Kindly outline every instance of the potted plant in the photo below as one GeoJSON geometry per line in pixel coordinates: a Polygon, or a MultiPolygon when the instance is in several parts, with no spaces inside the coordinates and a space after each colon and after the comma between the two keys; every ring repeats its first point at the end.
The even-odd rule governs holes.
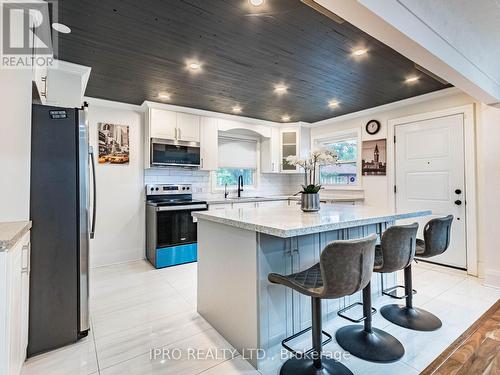
{"type": "Polygon", "coordinates": [[[300,158],[296,156],[289,156],[285,159],[290,165],[303,167],[304,173],[304,183],[302,186],[303,190],[300,192],[301,196],[301,209],[305,212],[315,212],[320,210],[320,203],[319,192],[321,188],[321,185],[317,183],[317,175],[318,167],[324,165],[331,165],[337,162],[338,157],[335,152],[328,150],[316,150],[311,152],[309,158],[300,158]]]}

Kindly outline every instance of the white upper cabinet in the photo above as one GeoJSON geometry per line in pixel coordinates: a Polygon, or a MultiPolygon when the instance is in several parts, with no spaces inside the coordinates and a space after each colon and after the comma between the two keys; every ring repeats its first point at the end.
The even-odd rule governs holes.
{"type": "Polygon", "coordinates": [[[218,169],[218,126],[217,119],[213,118],[205,117],[201,117],[200,124],[200,169],[210,171],[218,169]]]}
{"type": "Polygon", "coordinates": [[[174,140],[176,139],[176,130],[177,126],[176,119],[176,112],[151,108],[150,111],[150,137],[153,138],[169,139],[174,140]]]}
{"type": "Polygon", "coordinates": [[[261,173],[280,173],[280,139],[281,133],[279,128],[271,128],[271,138],[262,138],[261,147],[261,173]]]}
{"type": "Polygon", "coordinates": [[[290,156],[299,156],[299,132],[297,128],[290,128],[288,129],[283,129],[281,132],[281,171],[285,173],[292,173],[297,172],[297,167],[291,165],[287,163],[286,158],[290,156]]]}
{"type": "Polygon", "coordinates": [[[300,172],[300,168],[290,165],[286,162],[286,158],[289,156],[307,157],[310,150],[310,128],[304,126],[300,124],[281,129],[280,144],[280,155],[281,173],[295,173],[300,172]]]}
{"type": "Polygon", "coordinates": [[[200,116],[184,113],[177,112],[177,140],[182,141],[196,142],[200,142],[200,116]]]}
{"type": "Polygon", "coordinates": [[[150,138],[156,138],[192,142],[200,142],[200,116],[184,113],[176,112],[154,108],[150,108],[150,138]]]}
{"type": "Polygon", "coordinates": [[[298,173],[301,169],[289,165],[285,162],[286,156],[295,155],[305,157],[310,150],[310,129],[305,122],[289,123],[284,128],[277,124],[256,120],[240,119],[234,116],[230,118],[219,118],[216,113],[212,118],[209,113],[198,115],[170,110],[176,107],[159,103],[145,102],[143,104],[145,119],[145,168],[151,168],[151,139],[156,138],[181,142],[195,142],[199,144],[200,150],[200,170],[213,171],[219,167],[219,132],[225,133],[233,131],[254,133],[256,138],[260,138],[260,173],[298,173]]]}
{"type": "Polygon", "coordinates": [[[33,81],[35,82],[41,102],[45,105],[51,105],[63,107],[82,107],[84,95],[91,70],[92,68],[59,60],[54,60],[53,66],[42,68],[35,68],[33,71],[33,81]]]}

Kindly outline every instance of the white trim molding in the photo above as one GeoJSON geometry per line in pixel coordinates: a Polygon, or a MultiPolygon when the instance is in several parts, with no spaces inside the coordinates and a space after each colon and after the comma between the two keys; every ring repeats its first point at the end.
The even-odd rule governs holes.
{"type": "Polygon", "coordinates": [[[498,288],[500,288],[500,271],[492,269],[485,269],[485,272],[484,285],[487,286],[498,288]]]}
{"type": "Polygon", "coordinates": [[[465,181],[466,187],[465,191],[466,209],[466,235],[467,257],[467,273],[474,276],[478,276],[478,253],[477,230],[477,205],[476,182],[476,146],[475,133],[476,125],[474,104],[470,104],[463,106],[398,118],[389,120],[387,124],[387,160],[391,161],[387,167],[388,191],[389,203],[392,210],[395,210],[395,206],[396,194],[394,193],[395,177],[395,165],[396,159],[394,142],[395,126],[413,122],[454,115],[462,113],[464,120],[465,173],[465,181]]]}
{"type": "Polygon", "coordinates": [[[433,92],[393,102],[359,111],[319,121],[311,124],[311,127],[316,127],[325,125],[329,125],[357,118],[376,114],[381,112],[385,112],[407,106],[409,106],[428,101],[455,95],[463,94],[464,92],[455,87],[451,87],[433,92]]]}

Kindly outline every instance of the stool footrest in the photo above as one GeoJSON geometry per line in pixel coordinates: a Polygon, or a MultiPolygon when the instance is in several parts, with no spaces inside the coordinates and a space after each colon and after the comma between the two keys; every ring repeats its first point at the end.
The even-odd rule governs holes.
{"type": "MultiPolygon", "coordinates": [[[[310,331],[311,331],[312,327],[309,327],[293,335],[288,337],[283,340],[282,341],[281,345],[293,355],[302,354],[309,354],[313,352],[314,348],[312,348],[303,353],[301,352],[296,351],[287,345],[286,343],[310,331]]],[[[322,346],[326,345],[332,341],[332,336],[328,333],[324,331],[321,332],[328,338],[322,342],[322,346]]]]}
{"type": "MultiPolygon", "coordinates": [[[[397,285],[386,289],[383,289],[382,294],[388,296],[392,298],[399,299],[404,299],[408,297],[408,295],[404,294],[406,295],[398,296],[397,294],[397,290],[398,288],[405,289],[405,286],[401,285],[397,285]]],[[[413,293],[411,294],[415,294],[418,292],[414,289],[412,289],[413,293]]]]}
{"type": "MultiPolygon", "coordinates": [[[[359,323],[365,320],[366,318],[367,317],[363,316],[362,317],[358,319],[354,319],[344,314],[343,313],[353,308],[358,305],[363,306],[363,303],[359,302],[356,302],[342,309],[337,312],[337,315],[343,318],[355,323],[359,323]]],[[[372,311],[372,315],[376,314],[377,310],[376,309],[372,307],[371,309],[372,311]]]]}

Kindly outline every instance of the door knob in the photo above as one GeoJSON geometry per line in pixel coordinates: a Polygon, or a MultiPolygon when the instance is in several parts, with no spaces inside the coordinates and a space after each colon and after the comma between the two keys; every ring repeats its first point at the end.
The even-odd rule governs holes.
{"type": "Polygon", "coordinates": [[[459,206],[463,203],[462,202],[461,200],[456,200],[454,203],[459,206]]]}
{"type": "Polygon", "coordinates": [[[455,195],[456,193],[458,195],[462,193],[461,189],[456,189],[455,191],[455,195]]]}

